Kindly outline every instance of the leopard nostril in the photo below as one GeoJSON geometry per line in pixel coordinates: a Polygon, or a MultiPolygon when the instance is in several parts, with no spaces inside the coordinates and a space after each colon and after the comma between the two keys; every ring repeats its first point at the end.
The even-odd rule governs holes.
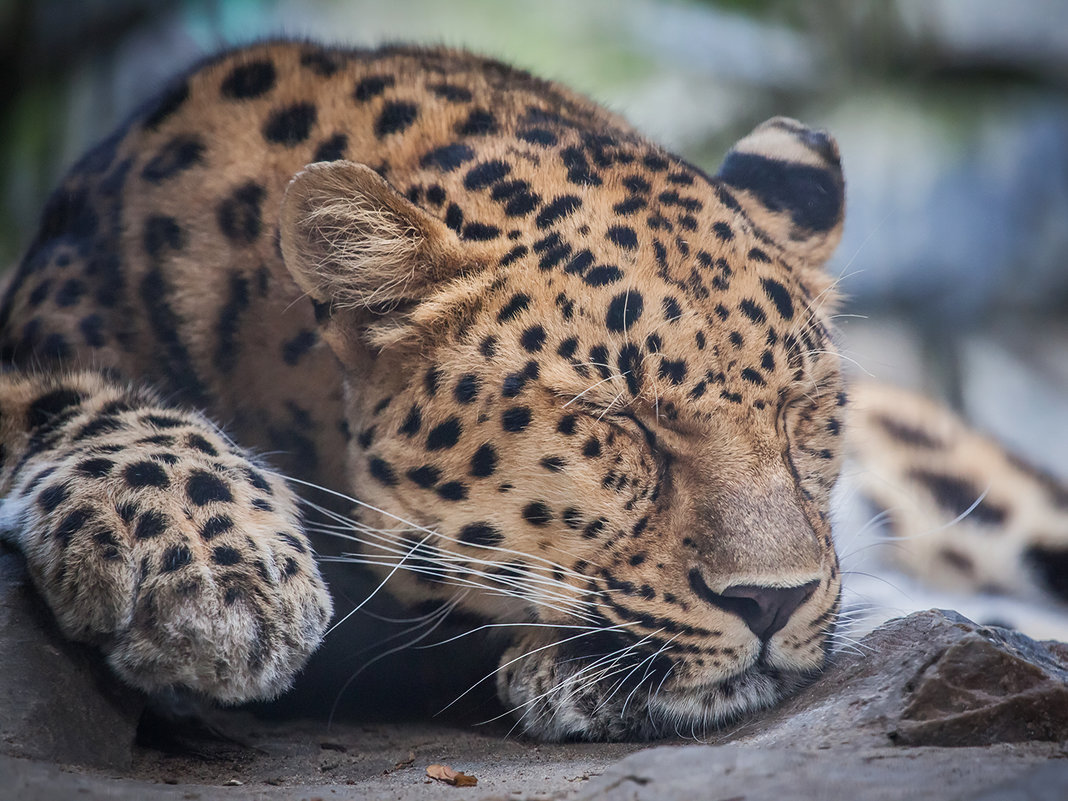
{"type": "Polygon", "coordinates": [[[755,585],[734,585],[725,589],[722,593],[715,593],[709,588],[698,570],[692,569],[689,576],[691,587],[706,602],[740,617],[749,629],[763,641],[767,641],[770,637],[783,628],[794,613],[816,591],[820,581],[814,580],[802,585],[783,588],[755,585]]]}

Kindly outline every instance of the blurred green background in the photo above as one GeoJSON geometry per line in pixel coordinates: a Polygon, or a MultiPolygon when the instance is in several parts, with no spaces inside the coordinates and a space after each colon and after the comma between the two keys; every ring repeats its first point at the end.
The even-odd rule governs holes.
{"type": "Polygon", "coordinates": [[[848,185],[847,233],[832,266],[848,299],[839,322],[844,351],[873,375],[940,395],[1045,465],[1068,477],[1068,268],[1068,4],[1059,0],[812,0],[311,0],[0,0],[0,69],[0,264],[12,265],[29,239],[48,190],[77,155],[155,91],[168,75],[220,47],[280,34],[362,45],[401,40],[468,46],[570,84],[625,115],[648,134],[710,170],[733,140],[770,115],[787,114],[832,131],[841,143],[848,185]]]}

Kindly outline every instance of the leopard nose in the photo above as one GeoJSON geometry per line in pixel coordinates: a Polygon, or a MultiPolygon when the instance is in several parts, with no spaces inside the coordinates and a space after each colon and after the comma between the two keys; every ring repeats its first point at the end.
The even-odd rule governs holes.
{"type": "Polygon", "coordinates": [[[790,618],[803,603],[811,597],[819,584],[818,579],[803,585],[783,588],[779,588],[756,585],[735,585],[727,588],[720,594],[723,599],[723,608],[741,617],[748,628],[762,641],[766,641],[785,626],[790,618]]]}
{"type": "Polygon", "coordinates": [[[689,571],[689,583],[694,592],[706,602],[741,618],[749,629],[763,641],[767,641],[770,637],[783,628],[794,613],[816,591],[820,581],[814,580],[802,585],[782,588],[759,585],[733,585],[716,594],[706,583],[700,569],[694,568],[689,571]]]}

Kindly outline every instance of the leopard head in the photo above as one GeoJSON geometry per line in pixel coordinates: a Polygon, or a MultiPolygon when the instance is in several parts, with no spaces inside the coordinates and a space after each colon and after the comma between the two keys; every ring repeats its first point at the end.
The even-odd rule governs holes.
{"type": "Polygon", "coordinates": [[[293,179],[283,204],[281,242],[285,263],[315,304],[322,331],[345,371],[351,441],[351,491],[358,500],[364,553],[403,598],[434,598],[520,632],[498,670],[499,695],[526,731],[540,737],[604,739],[699,731],[775,701],[822,666],[838,608],[840,581],[828,514],[829,495],[839,469],[839,419],[844,398],[828,321],[834,290],[822,267],[840,238],[844,189],[837,148],[828,135],[776,117],[737,143],[712,177],[625,131],[608,131],[594,145],[564,124],[538,142],[494,139],[461,168],[426,164],[396,188],[368,167],[344,161],[311,165],[293,179]],[[528,194],[530,214],[509,216],[507,192],[528,194]],[[575,179],[577,151],[588,171],[575,179]]]}

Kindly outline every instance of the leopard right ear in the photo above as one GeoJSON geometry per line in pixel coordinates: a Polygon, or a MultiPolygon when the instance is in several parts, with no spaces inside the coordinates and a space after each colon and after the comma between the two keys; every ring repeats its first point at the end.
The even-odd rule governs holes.
{"type": "Polygon", "coordinates": [[[808,267],[819,268],[827,261],[841,238],[844,214],[844,182],[837,143],[827,132],[811,129],[792,119],[777,117],[763,123],[734,145],[725,158],[716,176],[737,200],[754,223],[790,254],[808,267]]]}
{"type": "Polygon", "coordinates": [[[280,232],[282,256],[296,283],[318,304],[325,304],[334,310],[373,310],[380,312],[421,300],[436,288],[462,272],[470,257],[452,230],[396,192],[382,177],[365,165],[343,161],[310,164],[291,180],[282,202],[280,232]]]}

